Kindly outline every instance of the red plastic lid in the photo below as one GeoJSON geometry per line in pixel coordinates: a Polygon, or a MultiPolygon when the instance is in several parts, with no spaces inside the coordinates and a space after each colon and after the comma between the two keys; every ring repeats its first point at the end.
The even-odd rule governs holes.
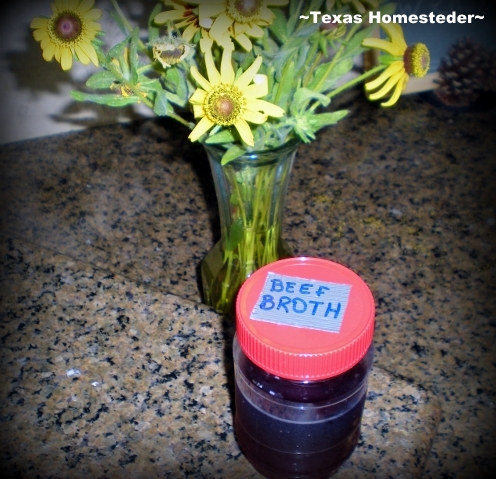
{"type": "Polygon", "coordinates": [[[236,332],[241,348],[250,360],[273,375],[294,380],[322,380],[341,374],[357,364],[365,355],[372,341],[374,329],[375,306],[372,294],[365,282],[355,272],[337,263],[319,258],[301,257],[280,260],[263,267],[253,273],[245,282],[238,293],[236,305],[236,332]]]}

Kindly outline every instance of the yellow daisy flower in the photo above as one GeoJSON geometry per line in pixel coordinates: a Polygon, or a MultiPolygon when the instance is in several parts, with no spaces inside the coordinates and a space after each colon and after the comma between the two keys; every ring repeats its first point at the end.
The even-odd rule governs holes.
{"type": "Polygon", "coordinates": [[[51,6],[53,14],[48,18],[36,18],[31,21],[30,27],[34,29],[33,34],[35,40],[40,42],[43,53],[43,58],[48,62],[54,57],[60,63],[63,70],[69,70],[72,65],[72,59],[74,54],[82,64],[87,64],[91,61],[98,67],[98,60],[96,52],[91,42],[102,27],[94,21],[101,17],[102,13],[100,9],[92,9],[95,0],[54,0],[51,6]]]}
{"type": "Polygon", "coordinates": [[[414,44],[409,48],[406,44],[401,26],[393,23],[387,24],[381,23],[381,28],[385,31],[388,36],[390,41],[377,38],[367,38],[361,44],[366,47],[382,50],[394,57],[389,62],[388,67],[375,79],[365,84],[366,91],[369,92],[376,90],[368,95],[370,100],[375,100],[385,97],[394,87],[394,91],[388,101],[380,104],[386,107],[391,106],[396,103],[399,97],[406,86],[410,75],[421,78],[428,72],[430,60],[429,51],[425,45],[421,43],[414,44]]]}
{"type": "Polygon", "coordinates": [[[201,27],[209,29],[210,35],[218,44],[224,44],[226,35],[235,39],[244,49],[248,51],[252,49],[252,43],[249,37],[260,38],[264,35],[262,27],[270,25],[275,18],[274,13],[267,7],[272,6],[283,6],[287,4],[289,0],[189,0],[189,3],[198,5],[199,17],[199,22],[201,27]]]}
{"type": "Polygon", "coordinates": [[[262,56],[257,57],[251,66],[236,79],[234,70],[231,62],[232,48],[225,48],[222,55],[220,71],[215,67],[211,50],[205,50],[205,60],[208,80],[200,74],[195,66],[191,66],[191,74],[200,87],[193,94],[189,100],[193,107],[194,116],[201,119],[189,135],[190,141],[196,141],[215,125],[228,126],[234,126],[238,131],[243,142],[250,146],[254,146],[253,132],[247,122],[261,124],[267,120],[268,116],[281,117],[284,113],[283,109],[269,102],[258,99],[268,94],[268,81],[266,75],[257,74],[262,62],[262,56]]]}
{"type": "Polygon", "coordinates": [[[198,31],[200,30],[198,16],[194,9],[194,6],[189,4],[187,1],[179,0],[163,0],[164,4],[174,8],[160,13],[155,16],[154,22],[158,24],[164,24],[171,20],[177,28],[184,29],[182,37],[186,42],[190,42],[198,31]]]}

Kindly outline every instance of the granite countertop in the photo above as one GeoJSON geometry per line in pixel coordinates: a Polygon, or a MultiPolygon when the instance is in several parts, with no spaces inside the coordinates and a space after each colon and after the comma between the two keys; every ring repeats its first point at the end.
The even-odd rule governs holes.
{"type": "MultiPolygon", "coordinates": [[[[202,305],[198,280],[198,263],[218,238],[219,227],[213,186],[202,146],[185,142],[186,132],[171,122],[156,119],[15,143],[1,147],[1,372],[0,441],[3,472],[12,477],[260,478],[238,449],[232,429],[232,320],[202,305]]],[[[359,98],[349,102],[351,116],[321,133],[314,143],[300,146],[288,193],[285,238],[297,254],[333,259],[358,272],[371,288],[377,304],[376,350],[359,447],[335,477],[342,478],[486,477],[495,470],[495,341],[496,261],[493,238],[496,229],[495,178],[496,125],[494,111],[459,112],[442,109],[417,96],[405,97],[394,109],[382,109],[359,98]]]]}

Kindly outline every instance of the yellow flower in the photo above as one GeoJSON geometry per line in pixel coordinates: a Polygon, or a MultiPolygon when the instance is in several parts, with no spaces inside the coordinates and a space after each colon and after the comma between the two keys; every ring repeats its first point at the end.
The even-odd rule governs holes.
{"type": "Polygon", "coordinates": [[[381,23],[381,26],[388,36],[390,41],[377,38],[367,38],[362,43],[363,47],[376,48],[384,51],[393,56],[388,61],[389,65],[377,78],[365,84],[366,91],[369,92],[376,90],[368,95],[370,100],[376,100],[385,97],[394,87],[394,91],[388,101],[380,104],[386,107],[395,104],[406,86],[410,74],[419,77],[423,77],[428,72],[430,60],[429,55],[429,51],[424,44],[418,43],[410,47],[406,44],[401,26],[395,23],[385,24],[381,23]]]}
{"type": "Polygon", "coordinates": [[[267,7],[272,6],[283,6],[287,4],[289,0],[189,0],[189,3],[199,5],[199,21],[201,27],[209,29],[210,35],[216,42],[223,45],[225,41],[226,36],[234,38],[244,49],[248,51],[252,49],[252,43],[249,37],[260,38],[264,35],[262,27],[270,25],[275,18],[274,13],[267,7]]]}
{"type": "Polygon", "coordinates": [[[91,61],[98,67],[98,58],[94,47],[91,42],[102,27],[94,21],[100,18],[102,13],[100,9],[92,9],[95,0],[55,0],[51,6],[53,14],[48,18],[34,18],[29,26],[34,29],[33,35],[36,41],[39,41],[43,52],[43,58],[48,62],[54,57],[60,63],[63,70],[69,70],[72,65],[72,59],[74,54],[82,64],[87,64],[91,61]]]}
{"type": "Polygon", "coordinates": [[[268,94],[268,83],[266,75],[257,74],[262,62],[262,57],[257,57],[251,66],[235,80],[235,74],[231,61],[232,48],[225,48],[222,55],[220,73],[215,66],[211,50],[205,50],[205,58],[208,80],[201,75],[195,66],[191,67],[191,74],[200,87],[193,94],[189,100],[193,107],[194,116],[201,119],[189,136],[191,141],[196,141],[215,125],[228,126],[235,126],[243,142],[250,146],[254,146],[254,138],[250,127],[247,122],[261,124],[267,120],[268,116],[281,117],[284,113],[283,109],[269,102],[258,99],[268,94]]]}
{"type": "Polygon", "coordinates": [[[179,0],[163,0],[164,4],[175,8],[157,14],[154,19],[155,23],[160,24],[164,24],[170,21],[175,22],[175,26],[180,29],[184,29],[182,36],[186,42],[190,42],[198,31],[200,30],[198,17],[194,10],[194,6],[190,5],[187,1],[179,0]]]}

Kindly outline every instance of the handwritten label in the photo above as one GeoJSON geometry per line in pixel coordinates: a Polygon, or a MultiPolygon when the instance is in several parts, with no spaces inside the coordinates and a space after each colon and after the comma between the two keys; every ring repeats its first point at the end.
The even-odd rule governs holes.
{"type": "Polygon", "coordinates": [[[250,316],[251,319],[298,327],[310,328],[320,330],[339,333],[348,302],[351,285],[313,280],[272,273],[268,273],[263,289],[250,316]]]}

